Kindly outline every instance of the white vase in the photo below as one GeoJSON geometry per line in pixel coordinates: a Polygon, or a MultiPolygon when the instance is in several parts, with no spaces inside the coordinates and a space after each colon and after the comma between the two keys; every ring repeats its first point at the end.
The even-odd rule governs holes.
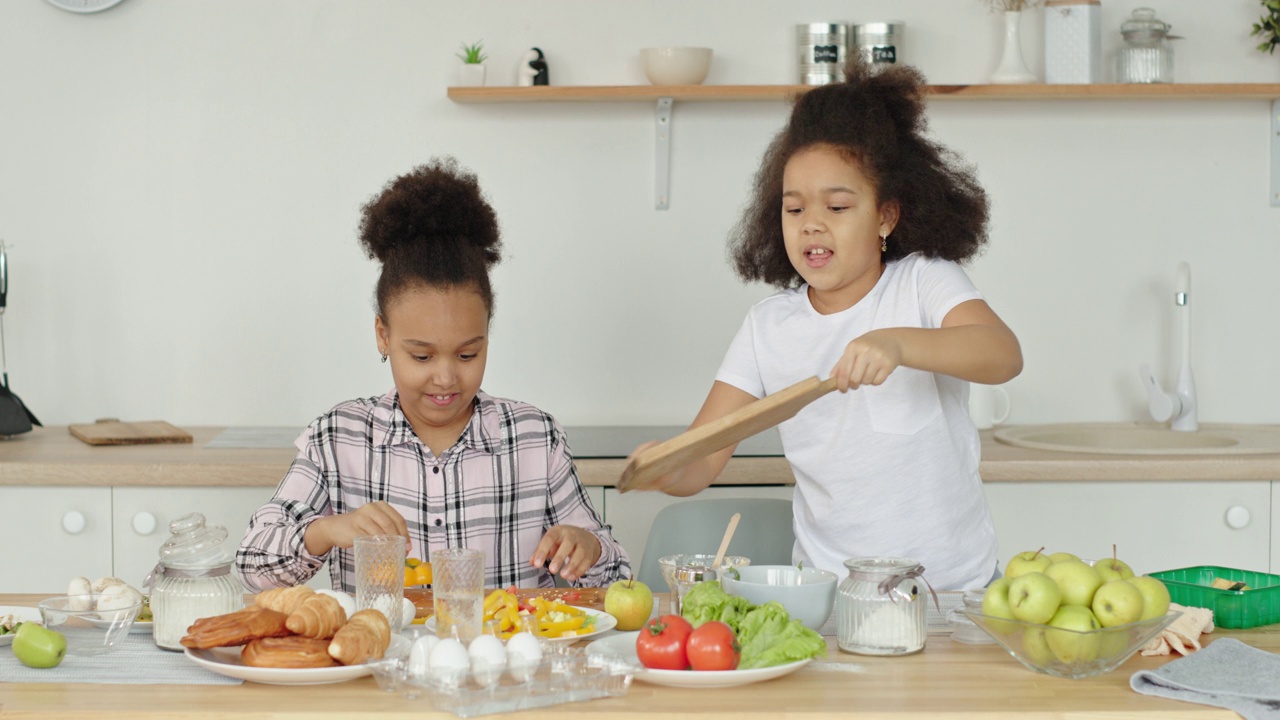
{"type": "Polygon", "coordinates": [[[999,64],[989,82],[995,84],[1022,84],[1036,82],[1036,77],[1027,67],[1022,55],[1020,37],[1021,11],[1006,11],[1004,15],[1005,27],[1003,53],[999,64]]]}
{"type": "Polygon", "coordinates": [[[472,64],[464,63],[459,67],[458,86],[466,86],[477,87],[485,85],[485,76],[486,66],[483,64],[472,64]]]}

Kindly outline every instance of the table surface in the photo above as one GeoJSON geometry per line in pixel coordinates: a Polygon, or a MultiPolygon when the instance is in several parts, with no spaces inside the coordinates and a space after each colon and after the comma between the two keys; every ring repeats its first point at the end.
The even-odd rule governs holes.
{"type": "MultiPolygon", "coordinates": [[[[881,658],[852,655],[830,648],[827,656],[786,677],[730,689],[669,688],[634,681],[625,696],[520,712],[519,717],[533,719],[666,717],[679,714],[710,718],[787,717],[822,718],[1069,718],[1236,719],[1236,713],[1216,708],[1138,694],[1129,688],[1130,675],[1141,669],[1154,669],[1175,658],[1134,656],[1114,672],[1090,679],[1068,680],[1030,672],[996,645],[965,645],[945,636],[931,636],[924,651],[909,657],[881,658]]],[[[59,684],[6,684],[0,691],[0,713],[4,718],[173,719],[359,718],[372,717],[399,719],[454,716],[433,709],[428,698],[408,699],[379,690],[371,676],[339,684],[290,688],[249,683],[238,686],[59,684]]],[[[1246,631],[1219,630],[1202,638],[1203,642],[1231,636],[1271,652],[1280,651],[1280,624],[1246,631]]],[[[33,605],[46,595],[0,595],[2,605],[33,605]]],[[[71,668],[69,662],[52,672],[71,668]]]]}

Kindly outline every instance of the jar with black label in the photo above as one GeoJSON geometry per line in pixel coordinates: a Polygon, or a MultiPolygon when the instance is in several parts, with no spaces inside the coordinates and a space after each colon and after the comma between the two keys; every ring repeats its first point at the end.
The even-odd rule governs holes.
{"type": "Polygon", "coordinates": [[[845,62],[848,44],[847,39],[847,28],[844,24],[828,23],[809,23],[796,25],[798,55],[799,59],[799,83],[805,85],[822,85],[843,80],[843,66],[845,62]]]}
{"type": "Polygon", "coordinates": [[[860,52],[868,64],[896,64],[904,61],[901,50],[905,31],[905,23],[899,21],[856,24],[851,26],[851,52],[860,52]]]}

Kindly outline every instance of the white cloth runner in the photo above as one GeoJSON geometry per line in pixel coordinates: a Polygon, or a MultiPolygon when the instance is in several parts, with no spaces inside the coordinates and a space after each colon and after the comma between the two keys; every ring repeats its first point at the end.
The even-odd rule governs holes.
{"type": "Polygon", "coordinates": [[[133,634],[126,637],[112,652],[93,656],[67,656],[58,667],[47,669],[36,669],[25,666],[9,652],[0,653],[0,682],[30,683],[148,684],[239,685],[243,680],[222,676],[195,664],[182,653],[162,650],[155,645],[151,636],[146,634],[133,634]]]}
{"type": "Polygon", "coordinates": [[[1136,692],[1230,709],[1248,720],[1280,720],[1280,656],[1247,645],[1233,638],[1219,638],[1207,646],[1185,657],[1170,662],[1155,670],[1138,671],[1131,677],[1130,685],[1136,692]]]}

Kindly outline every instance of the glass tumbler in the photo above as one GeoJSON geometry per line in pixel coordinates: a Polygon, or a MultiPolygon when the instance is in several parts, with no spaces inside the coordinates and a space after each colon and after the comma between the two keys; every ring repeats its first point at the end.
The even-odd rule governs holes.
{"type": "Polygon", "coordinates": [[[406,553],[406,537],[396,535],[356,536],[354,543],[356,586],[356,611],[373,608],[383,613],[393,629],[399,628],[403,610],[403,582],[406,553]]]}
{"type": "Polygon", "coordinates": [[[484,580],[485,571],[483,551],[465,548],[447,548],[431,552],[430,559],[433,570],[433,598],[437,636],[444,638],[455,636],[466,645],[480,633],[482,628],[484,580]]]}

